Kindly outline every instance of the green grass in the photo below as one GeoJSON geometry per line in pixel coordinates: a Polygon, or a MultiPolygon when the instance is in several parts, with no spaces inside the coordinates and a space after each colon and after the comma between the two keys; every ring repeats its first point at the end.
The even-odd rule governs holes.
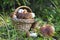
{"type": "Polygon", "coordinates": [[[37,38],[28,37],[27,39],[26,34],[25,32],[21,32],[21,34],[18,34],[18,32],[16,31],[15,27],[12,25],[12,22],[10,16],[9,16],[11,12],[13,12],[15,9],[16,8],[22,5],[26,5],[29,6],[36,15],[36,17],[39,17],[36,20],[40,21],[41,24],[40,24],[42,26],[43,24],[48,22],[48,23],[54,24],[55,30],[57,32],[55,33],[55,37],[57,37],[58,38],[58,40],[60,40],[60,1],[59,0],[49,0],[48,2],[47,0],[38,0],[38,1],[37,0],[12,0],[10,1],[10,0],[0,0],[0,40],[15,40],[17,38],[18,35],[19,40],[43,40],[44,38],[40,36],[40,37],[37,37],[37,38]],[[1,14],[3,14],[1,15],[1,14]],[[22,34],[22,35],[21,35],[22,34]]]}
{"type": "MultiPolygon", "coordinates": [[[[33,38],[33,37],[26,37],[26,33],[25,32],[20,32],[20,34],[16,30],[12,24],[11,18],[9,16],[7,18],[3,16],[1,17],[0,21],[2,21],[2,22],[0,22],[0,25],[2,23],[2,25],[0,26],[0,40],[16,40],[18,38],[19,40],[44,40],[44,38],[40,36],[39,37],[33,38]],[[2,22],[3,22],[3,23],[2,22]]],[[[56,34],[55,35],[56,37],[58,37],[59,40],[60,40],[60,36],[59,35],[60,35],[59,31],[60,31],[60,29],[59,29],[60,25],[56,25],[56,26],[54,25],[56,29],[56,34]]],[[[44,22],[41,22],[41,25],[43,25],[44,22]]],[[[50,40],[53,40],[50,38],[50,40]]],[[[41,21],[41,18],[40,21],[41,21]]],[[[46,40],[46,37],[45,40],[46,40]]]]}

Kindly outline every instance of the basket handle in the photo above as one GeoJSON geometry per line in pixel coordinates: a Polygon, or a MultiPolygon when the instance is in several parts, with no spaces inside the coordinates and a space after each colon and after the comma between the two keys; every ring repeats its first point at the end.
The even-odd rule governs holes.
{"type": "Polygon", "coordinates": [[[31,8],[27,6],[22,6],[18,7],[15,11],[16,14],[17,12],[20,8],[24,9],[22,8],[27,9],[31,12],[32,12],[31,8]]]}

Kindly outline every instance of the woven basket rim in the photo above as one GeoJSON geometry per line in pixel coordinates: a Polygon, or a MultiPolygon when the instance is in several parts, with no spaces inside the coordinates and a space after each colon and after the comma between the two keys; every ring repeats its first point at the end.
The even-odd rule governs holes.
{"type": "Polygon", "coordinates": [[[32,9],[30,7],[26,6],[18,6],[20,7],[16,8],[14,12],[17,13],[17,12],[20,8],[24,8],[29,9],[29,12],[30,10],[32,14],[32,9]]]}
{"type": "Polygon", "coordinates": [[[16,19],[12,18],[13,21],[16,22],[27,23],[34,23],[35,21],[35,19],[16,19]]]}

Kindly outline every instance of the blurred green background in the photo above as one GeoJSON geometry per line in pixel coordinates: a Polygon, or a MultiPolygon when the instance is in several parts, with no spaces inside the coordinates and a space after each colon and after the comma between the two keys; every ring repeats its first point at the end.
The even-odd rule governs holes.
{"type": "MultiPolygon", "coordinates": [[[[17,7],[25,5],[25,6],[29,6],[36,15],[36,18],[40,21],[42,21],[42,23],[49,23],[54,24],[54,26],[56,30],[56,32],[55,37],[59,40],[60,40],[60,35],[59,37],[60,33],[60,0],[0,0],[0,40],[15,40],[15,39],[17,35],[17,33],[13,26],[11,22],[10,16],[11,12],[13,12],[17,7]]],[[[43,40],[41,37],[35,38],[27,38],[23,36],[22,38],[22,35],[18,36],[22,39],[19,40],[43,40]],[[23,39],[23,38],[24,38],[25,39],[23,39]]],[[[24,32],[23,35],[25,35],[24,32]]]]}

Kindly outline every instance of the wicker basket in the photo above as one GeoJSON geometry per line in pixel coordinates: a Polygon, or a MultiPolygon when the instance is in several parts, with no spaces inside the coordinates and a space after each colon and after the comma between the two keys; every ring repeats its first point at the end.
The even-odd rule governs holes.
{"type": "MultiPolygon", "coordinates": [[[[17,20],[13,18],[12,17],[12,21],[14,25],[17,30],[25,31],[29,31],[32,25],[32,22],[33,24],[35,20],[33,19],[17,19],[17,20]]],[[[29,7],[25,6],[21,6],[19,7],[14,11],[13,15],[17,13],[17,12],[20,8],[25,9],[26,9],[30,12],[32,12],[32,11],[29,7]]]]}

